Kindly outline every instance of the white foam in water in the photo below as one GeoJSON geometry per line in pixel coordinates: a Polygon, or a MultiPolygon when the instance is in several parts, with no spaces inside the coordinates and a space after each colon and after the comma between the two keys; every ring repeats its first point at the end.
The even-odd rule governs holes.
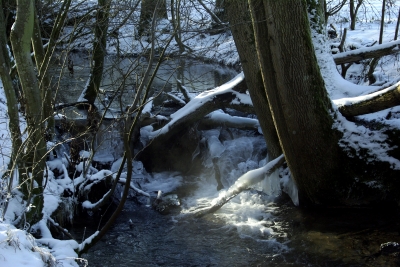
{"type": "MultiPolygon", "coordinates": [[[[277,236],[281,237],[285,235],[280,229],[279,222],[273,214],[277,207],[273,201],[275,197],[281,193],[280,188],[280,180],[278,172],[274,172],[268,179],[257,186],[256,190],[260,190],[264,189],[266,194],[252,190],[243,192],[232,199],[213,215],[225,222],[227,228],[235,228],[241,237],[250,237],[263,242],[270,242],[272,246],[282,249],[286,247],[275,240],[277,236]]],[[[183,208],[182,213],[186,214],[195,212],[198,208],[209,207],[216,202],[218,198],[226,194],[228,188],[236,182],[239,177],[251,170],[253,170],[265,165],[266,160],[262,158],[260,154],[265,148],[265,143],[262,136],[257,137],[239,137],[233,140],[229,140],[217,145],[223,145],[222,151],[218,160],[218,164],[225,189],[217,191],[217,183],[214,177],[214,172],[212,168],[206,168],[200,179],[199,186],[193,194],[193,195],[183,200],[183,208]]],[[[210,144],[217,144],[216,140],[211,140],[213,135],[206,135],[210,144]]],[[[218,153],[209,151],[208,157],[218,153]]],[[[207,157],[203,161],[210,161],[207,157]]],[[[204,166],[210,167],[209,163],[204,166]]],[[[210,146],[213,149],[217,146],[210,146]]]]}

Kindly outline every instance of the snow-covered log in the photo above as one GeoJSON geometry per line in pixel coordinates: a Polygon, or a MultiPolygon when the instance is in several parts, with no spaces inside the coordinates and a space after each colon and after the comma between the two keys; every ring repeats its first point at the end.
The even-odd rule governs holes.
{"type": "Polygon", "coordinates": [[[171,115],[172,120],[166,125],[160,129],[152,133],[151,135],[153,139],[160,138],[168,139],[168,137],[172,136],[181,130],[201,119],[208,114],[216,110],[223,108],[231,108],[246,112],[252,111],[252,105],[249,95],[238,93],[233,88],[242,82],[244,78],[244,76],[242,72],[230,81],[221,86],[214,89],[203,92],[193,99],[181,109],[171,115]]]}
{"type": "Polygon", "coordinates": [[[215,204],[208,208],[199,211],[194,215],[197,217],[201,217],[214,212],[218,210],[225,204],[230,200],[243,191],[256,184],[260,182],[264,179],[269,176],[278,168],[283,164],[285,159],[283,153],[282,155],[271,161],[263,167],[250,171],[241,176],[237,180],[228,190],[225,195],[221,197],[217,200],[215,204]]]}
{"type": "Polygon", "coordinates": [[[226,127],[240,129],[257,129],[260,127],[258,119],[241,117],[236,116],[232,116],[222,112],[216,111],[207,115],[202,122],[202,125],[212,126],[217,127],[215,126],[219,126],[222,124],[226,127]]]}
{"type": "MultiPolygon", "coordinates": [[[[147,170],[159,170],[173,168],[184,172],[190,169],[192,161],[192,155],[199,141],[197,127],[199,121],[212,112],[221,109],[229,108],[248,113],[253,112],[253,106],[249,95],[244,93],[237,92],[237,87],[242,85],[244,77],[242,72],[230,81],[214,89],[206,91],[193,98],[182,108],[170,116],[171,120],[159,130],[153,131],[152,128],[147,135],[150,142],[146,143],[146,147],[141,151],[138,157],[145,165],[147,170]]],[[[223,125],[227,118],[219,116],[219,118],[214,117],[213,120],[219,120],[223,125]]],[[[255,121],[245,118],[247,125],[255,126],[255,121]]],[[[145,129],[141,131],[149,131],[149,128],[145,129]]]]}
{"type": "Polygon", "coordinates": [[[340,112],[343,116],[348,117],[361,115],[375,112],[399,105],[400,105],[400,82],[399,82],[387,88],[368,95],[350,98],[344,98],[333,101],[337,105],[340,112]]]}
{"type": "Polygon", "coordinates": [[[398,46],[400,45],[400,39],[399,41],[395,41],[371,47],[367,47],[353,50],[346,52],[333,55],[334,60],[337,65],[354,62],[371,58],[375,58],[384,56],[399,52],[398,46]]]}

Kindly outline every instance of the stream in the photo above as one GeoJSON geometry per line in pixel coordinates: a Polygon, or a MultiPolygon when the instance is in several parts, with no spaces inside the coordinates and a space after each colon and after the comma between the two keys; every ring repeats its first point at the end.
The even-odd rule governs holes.
{"type": "Polygon", "coordinates": [[[295,266],[399,266],[399,259],[398,252],[384,254],[379,252],[380,244],[395,240],[399,241],[398,223],[385,212],[378,212],[374,215],[384,215],[380,218],[368,217],[371,211],[361,210],[338,211],[334,214],[323,211],[317,214],[301,211],[291,205],[288,199],[283,198],[272,205],[276,208],[276,223],[282,225],[275,230],[282,236],[271,239],[259,239],[240,234],[234,226],[228,224],[214,215],[202,219],[184,218],[176,219],[177,214],[168,216],[162,215],[151,209],[137,205],[129,201],[114,226],[104,238],[90,250],[88,254],[82,256],[88,260],[90,266],[98,267],[111,266],[295,266]],[[130,227],[129,220],[134,224],[130,227]]]}
{"type": "MultiPolygon", "coordinates": [[[[150,97],[160,92],[177,92],[177,80],[191,93],[197,93],[214,88],[228,81],[239,73],[232,68],[212,63],[207,63],[192,59],[176,58],[171,58],[162,62],[153,82],[151,86],[150,97]]],[[[120,58],[116,56],[110,55],[105,57],[105,63],[102,80],[97,101],[95,103],[98,108],[103,109],[111,102],[110,108],[114,110],[123,110],[132,103],[136,89],[142,80],[146,69],[149,63],[145,57],[130,57],[120,58]]],[[[71,53],[67,56],[63,53],[58,54],[53,58],[52,65],[49,71],[53,81],[53,90],[56,103],[72,103],[77,102],[90,77],[90,57],[81,51],[76,53],[71,53]],[[73,63],[73,73],[71,73],[67,67],[69,58],[73,63]]],[[[157,62],[153,62],[152,71],[157,63],[157,62]]]]}
{"type": "MultiPolygon", "coordinates": [[[[183,175],[173,172],[147,174],[147,179],[141,185],[142,189],[152,194],[152,200],[142,197],[133,197],[129,198],[122,212],[114,225],[104,238],[87,253],[81,256],[88,260],[90,266],[266,266],[400,266],[400,248],[394,242],[400,243],[400,222],[399,214],[394,207],[363,208],[331,208],[307,210],[294,206],[287,194],[271,192],[272,184],[260,184],[252,189],[241,193],[226,204],[219,211],[201,218],[192,216],[198,208],[209,206],[243,173],[264,163],[265,145],[262,135],[234,132],[234,138],[221,141],[222,151],[217,162],[221,173],[224,189],[218,192],[209,152],[202,155],[204,169],[197,175],[183,175]],[[174,196],[180,204],[160,213],[149,206],[156,196],[158,190],[162,190],[166,196],[174,196]],[[380,248],[384,243],[388,244],[385,249],[380,248]]],[[[92,224],[97,226],[98,222],[95,218],[92,224]]],[[[218,135],[213,129],[213,136],[218,135]]],[[[220,137],[224,134],[221,129],[220,137]]],[[[77,234],[82,235],[81,229],[77,234]]]]}
{"type": "MultiPolygon", "coordinates": [[[[400,266],[400,221],[398,209],[393,207],[361,208],[338,208],[305,210],[294,206],[289,196],[277,190],[282,182],[278,177],[239,194],[215,213],[197,219],[193,215],[199,207],[207,207],[242,175],[248,171],[264,165],[267,151],[263,136],[253,131],[228,130],[223,128],[203,132],[208,148],[201,152],[202,170],[194,174],[183,174],[172,172],[148,174],[136,163],[145,179],[139,183],[143,190],[150,193],[153,198],[130,196],[115,224],[101,240],[82,257],[87,259],[90,267],[119,266],[369,266],[400,266]],[[164,197],[173,197],[176,205],[160,212],[150,207],[159,190],[163,190],[164,197]],[[218,191],[214,168],[219,168],[223,190],[218,191]]],[[[180,80],[192,92],[199,92],[220,85],[236,75],[236,71],[213,64],[200,64],[196,61],[169,60],[164,63],[153,86],[155,91],[160,90],[171,91],[176,90],[176,79],[180,80]]],[[[112,94],[116,92],[119,99],[111,108],[122,109],[132,101],[132,97],[146,63],[144,59],[127,58],[116,65],[113,57],[108,57],[102,87],[103,92],[98,101],[99,106],[112,94]],[[123,93],[115,89],[121,82],[121,78],[133,65],[132,74],[126,79],[123,93]]],[[[57,91],[56,102],[76,102],[89,76],[89,60],[81,55],[74,55],[74,74],[70,76],[61,59],[54,71],[61,89],[57,91]]],[[[99,217],[89,217],[75,224],[71,232],[79,240],[92,234],[104,221],[99,217]]],[[[118,132],[110,132],[104,151],[97,154],[98,160],[113,162],[120,157],[123,149],[117,144],[118,132]]]]}

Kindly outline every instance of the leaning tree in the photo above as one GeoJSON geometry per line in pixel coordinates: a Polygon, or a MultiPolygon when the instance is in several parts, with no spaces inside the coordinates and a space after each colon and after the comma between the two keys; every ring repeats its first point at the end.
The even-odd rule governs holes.
{"type": "MultiPolygon", "coordinates": [[[[258,57],[257,64],[242,64],[244,72],[254,74],[245,76],[248,84],[257,80],[255,73],[261,73],[264,93],[267,99],[282,150],[299,191],[300,204],[328,204],[332,203],[353,204],[369,203],[384,199],[397,200],[395,192],[399,186],[396,178],[400,173],[388,163],[367,156],[368,152],[347,146],[342,132],[335,128],[338,118],[343,119],[341,115],[333,105],[328,95],[315,53],[313,38],[320,38],[324,28],[323,1],[309,0],[276,1],[272,0],[249,0],[248,5],[251,16],[253,35],[255,49],[258,57]],[[373,181],[383,186],[377,187],[367,186],[373,181]]],[[[239,33],[244,23],[231,24],[233,34],[242,62],[254,62],[252,55],[239,47],[244,43],[239,33]]],[[[257,112],[261,125],[269,122],[269,114],[257,112]]],[[[256,90],[260,88],[249,88],[250,95],[256,90]]],[[[397,87],[392,90],[393,93],[398,91],[397,87]]],[[[235,21],[231,14],[231,22],[235,21]]],[[[369,103],[370,107],[375,103],[369,103]]]]}

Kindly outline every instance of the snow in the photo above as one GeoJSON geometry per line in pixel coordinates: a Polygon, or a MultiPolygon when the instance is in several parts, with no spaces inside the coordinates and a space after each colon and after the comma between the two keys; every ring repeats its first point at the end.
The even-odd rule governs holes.
{"type": "Polygon", "coordinates": [[[142,187],[145,191],[150,192],[155,192],[162,191],[163,193],[164,194],[169,193],[173,191],[179,187],[182,183],[183,177],[176,173],[169,173],[165,172],[167,173],[157,173],[152,176],[154,177],[149,177],[149,182],[142,185],[142,187]]]}
{"type": "Polygon", "coordinates": [[[22,266],[43,267],[44,265],[43,256],[46,261],[55,260],[49,250],[38,246],[34,237],[29,234],[25,231],[17,229],[12,225],[5,223],[0,223],[0,262],[2,266],[22,266]]]}
{"type": "Polygon", "coordinates": [[[167,133],[170,127],[180,119],[188,114],[193,112],[205,103],[213,100],[214,97],[218,94],[231,92],[235,94],[237,93],[231,89],[241,82],[244,78],[243,72],[242,72],[228,82],[214,89],[203,92],[194,98],[182,108],[170,116],[172,119],[170,122],[159,130],[153,132],[148,136],[151,138],[167,133]]]}
{"type": "MultiPolygon", "coordinates": [[[[353,50],[348,51],[338,54],[332,56],[334,60],[338,58],[343,58],[349,56],[355,55],[359,55],[363,53],[377,51],[375,50],[382,49],[387,49],[392,47],[396,47],[394,49],[394,51],[398,51],[398,49],[396,46],[398,46],[400,43],[399,39],[398,41],[387,42],[376,46],[370,47],[364,47],[353,50]]],[[[358,45],[354,44],[351,45],[354,47],[358,47],[358,45]]]]}
{"type": "Polygon", "coordinates": [[[212,159],[220,157],[220,156],[225,150],[225,148],[221,142],[220,143],[219,137],[220,131],[216,129],[214,130],[210,130],[206,132],[203,136],[206,140],[209,152],[212,159]]]}

